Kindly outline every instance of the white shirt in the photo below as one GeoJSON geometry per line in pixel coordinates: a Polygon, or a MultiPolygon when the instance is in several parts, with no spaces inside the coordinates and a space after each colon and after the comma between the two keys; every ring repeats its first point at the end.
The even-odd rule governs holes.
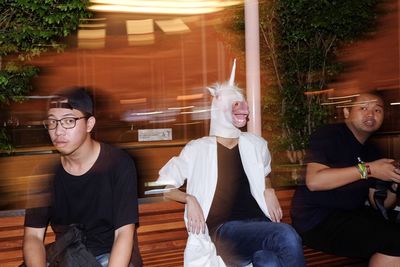
{"type": "MultiPolygon", "coordinates": [[[[203,211],[206,220],[211,207],[217,184],[218,165],[217,158],[217,141],[215,136],[207,136],[190,142],[185,146],[178,157],[174,157],[160,170],[159,175],[158,183],[172,185],[177,188],[181,187],[187,179],[186,193],[195,196],[203,211]]],[[[270,217],[264,198],[265,182],[265,177],[271,172],[271,157],[267,145],[267,141],[260,137],[250,133],[244,132],[240,134],[238,145],[243,167],[249,181],[251,194],[255,199],[261,209],[268,218],[270,217]]],[[[201,235],[195,235],[199,238],[209,240],[209,237],[205,237],[201,235]]],[[[187,263],[185,258],[185,266],[194,266],[187,263]]],[[[187,212],[185,209],[185,221],[187,221],[187,212]]],[[[193,254],[189,258],[196,258],[193,254]]],[[[186,250],[188,249],[189,244],[188,242],[186,250]]]]}

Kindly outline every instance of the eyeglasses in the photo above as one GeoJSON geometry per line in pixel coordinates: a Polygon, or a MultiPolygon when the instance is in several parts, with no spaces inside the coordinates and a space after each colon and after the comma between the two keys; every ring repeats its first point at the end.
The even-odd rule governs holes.
{"type": "Polygon", "coordinates": [[[58,123],[65,129],[70,129],[75,127],[76,125],[76,121],[81,119],[88,118],[84,116],[82,117],[69,117],[63,118],[59,120],[53,119],[49,119],[43,120],[43,124],[46,129],[51,130],[55,129],[57,127],[58,123]]]}

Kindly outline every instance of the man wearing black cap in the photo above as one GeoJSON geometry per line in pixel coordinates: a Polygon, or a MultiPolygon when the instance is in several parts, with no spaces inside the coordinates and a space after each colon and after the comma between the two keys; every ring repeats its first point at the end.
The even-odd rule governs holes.
{"type": "Polygon", "coordinates": [[[43,123],[47,129],[53,144],[61,156],[61,161],[55,172],[52,188],[52,200],[49,208],[35,208],[26,210],[24,244],[23,249],[26,266],[46,266],[46,261],[49,262],[49,252],[45,250],[43,243],[46,228],[49,220],[58,239],[62,235],[58,233],[57,226],[65,226],[78,225],[85,236],[85,245],[88,250],[102,266],[129,266],[131,257],[135,230],[135,224],[138,220],[136,170],[133,162],[127,153],[106,144],[98,142],[91,138],[91,132],[96,122],[93,112],[93,102],[91,97],[84,88],[75,87],[60,92],[49,102],[48,117],[43,123]]]}

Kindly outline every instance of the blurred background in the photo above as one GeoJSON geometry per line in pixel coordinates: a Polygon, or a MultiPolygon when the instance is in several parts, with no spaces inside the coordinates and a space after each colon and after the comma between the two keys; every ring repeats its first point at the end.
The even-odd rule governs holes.
{"type": "MultiPolygon", "coordinates": [[[[93,89],[97,122],[93,135],[99,141],[115,144],[129,152],[137,164],[139,197],[148,197],[143,193],[151,188],[145,184],[156,179],[159,170],[172,156],[177,155],[188,141],[208,134],[211,99],[206,88],[229,78],[233,58],[237,59],[236,81],[241,88],[246,88],[246,68],[244,40],[244,1],[115,1],[91,0],[85,10],[90,16],[83,15],[77,24],[77,28],[60,40],[66,46],[62,51],[49,49],[23,62],[38,67],[39,71],[30,81],[31,88],[23,101],[10,101],[1,105],[0,122],[7,144],[1,152],[0,163],[0,209],[16,209],[38,205],[46,196],[43,189],[52,173],[53,165],[58,162],[58,155],[52,146],[42,122],[46,115],[46,100],[57,90],[71,86],[87,86],[93,89]]],[[[374,138],[388,157],[400,159],[400,97],[399,28],[400,24],[399,1],[390,0],[379,4],[380,11],[373,13],[374,20],[368,35],[335,45],[335,60],[341,61],[340,72],[329,68],[323,71],[332,73],[320,87],[296,87],[301,99],[294,98],[291,102],[284,99],[285,85],[278,84],[288,76],[276,74],[290,61],[276,54],[286,46],[284,37],[277,38],[275,34],[285,29],[279,23],[284,15],[282,1],[260,1],[261,94],[263,137],[269,141],[274,160],[272,176],[277,187],[294,186],[299,182],[307,142],[293,143],[285,125],[296,125],[285,114],[290,106],[297,110],[308,102],[315,100],[324,117],[323,124],[341,121],[340,103],[359,93],[374,90],[382,94],[387,104],[387,110],[384,125],[374,138]],[[282,103],[287,106],[282,112],[282,103]]],[[[18,57],[15,52],[3,55],[2,66],[18,57]]],[[[307,115],[294,113],[294,121],[304,121],[307,115]]],[[[2,8],[3,16],[10,6],[2,8]]]]}

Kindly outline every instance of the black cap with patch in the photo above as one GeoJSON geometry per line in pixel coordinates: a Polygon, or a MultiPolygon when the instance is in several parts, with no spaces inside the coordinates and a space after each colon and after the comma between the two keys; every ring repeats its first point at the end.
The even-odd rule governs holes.
{"type": "Polygon", "coordinates": [[[86,88],[82,87],[72,87],[55,93],[55,97],[51,99],[49,104],[49,108],[63,108],[74,109],[78,110],[82,112],[86,115],[93,115],[93,103],[92,96],[86,88]]]}

